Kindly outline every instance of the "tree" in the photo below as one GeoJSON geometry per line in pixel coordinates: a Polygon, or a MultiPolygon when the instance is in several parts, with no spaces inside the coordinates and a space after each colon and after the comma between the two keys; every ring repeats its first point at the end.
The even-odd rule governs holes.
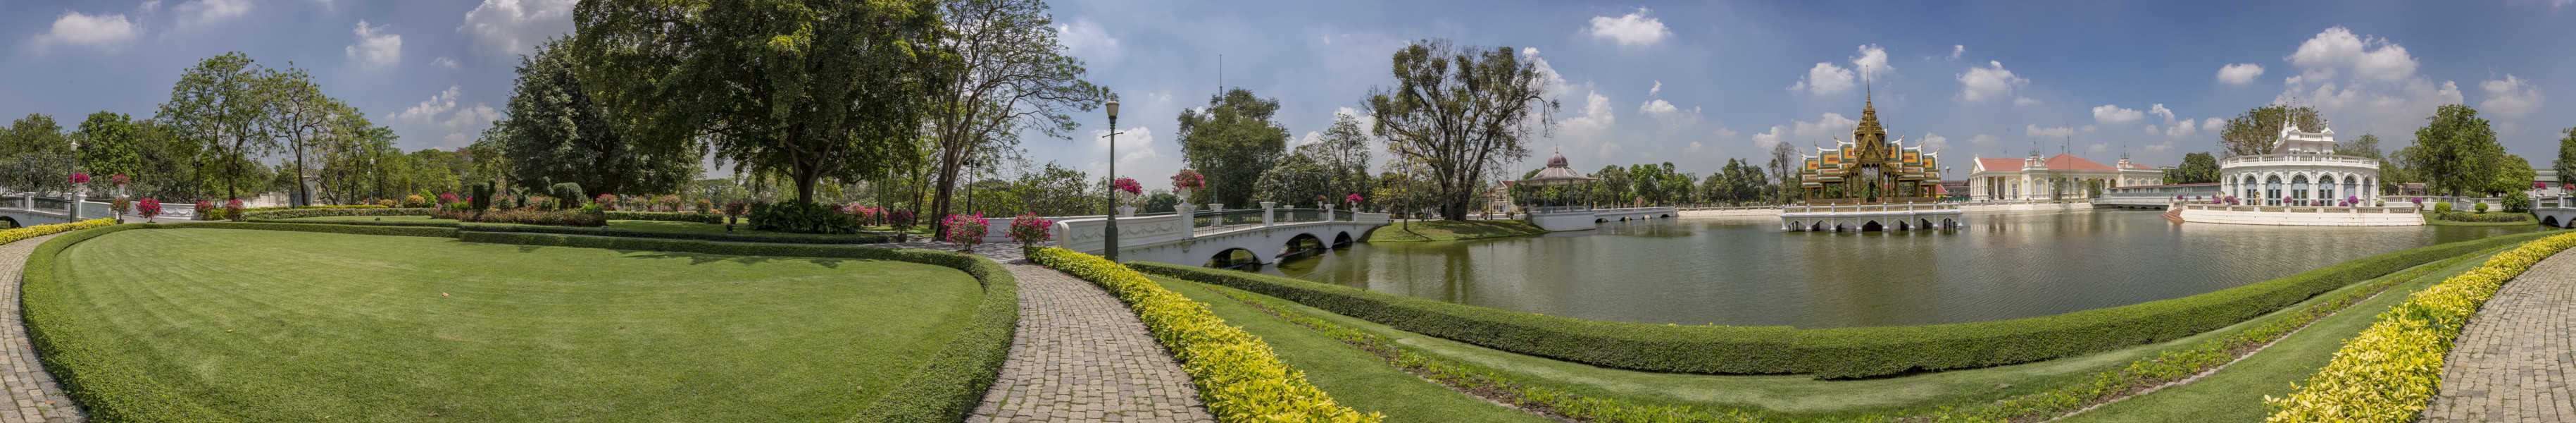
{"type": "Polygon", "coordinates": [[[570,51],[557,40],[538,46],[535,52],[520,59],[514,91],[507,104],[508,118],[498,121],[485,135],[496,138],[485,144],[509,159],[511,178],[543,186],[567,182],[577,183],[585,189],[585,197],[601,194],[635,195],[674,192],[697,175],[699,156],[686,149],[653,148],[626,137],[587,92],[570,51]]]}
{"type": "Polygon", "coordinates": [[[1337,114],[1335,122],[1330,128],[1322,132],[1318,142],[1298,146],[1294,152],[1315,158],[1335,173],[1330,184],[1334,193],[1341,195],[1369,193],[1374,184],[1369,169],[1370,156],[1366,133],[1359,126],[1354,116],[1347,114],[1337,114]]]}
{"type": "Polygon", "coordinates": [[[1248,90],[1234,89],[1209,99],[1208,106],[1202,110],[1185,110],[1178,116],[1178,131],[1185,161],[1206,176],[1208,197],[1212,203],[1243,205],[1255,201],[1257,180],[1280,159],[1289,132],[1271,119],[1280,106],[1275,98],[1259,98],[1248,90]]]}
{"type": "Polygon", "coordinates": [[[1291,154],[1260,175],[1254,185],[1255,199],[1262,201],[1275,201],[1283,207],[1290,207],[1339,202],[1338,197],[1349,194],[1335,192],[1333,177],[1338,175],[1336,170],[1324,164],[1316,158],[1305,154],[1291,154]]]}
{"type": "Polygon", "coordinates": [[[293,167],[290,173],[281,167],[279,174],[293,186],[291,204],[300,206],[310,204],[310,195],[304,182],[306,166],[305,159],[308,142],[327,137],[332,125],[339,122],[341,116],[357,114],[355,109],[322,93],[305,70],[290,67],[285,70],[270,70],[260,77],[256,85],[268,108],[257,122],[263,133],[283,137],[286,145],[294,153],[294,160],[286,165],[293,167]]]}
{"type": "Polygon", "coordinates": [[[1624,207],[1634,196],[1633,181],[1625,168],[1615,165],[1609,165],[1592,175],[1596,179],[1590,186],[1591,192],[1587,197],[1594,205],[1609,205],[1606,207],[1624,207]]]}
{"type": "Polygon", "coordinates": [[[221,172],[219,177],[208,179],[228,199],[239,199],[242,187],[257,187],[269,180],[264,175],[250,175],[261,166],[253,158],[274,152],[280,145],[261,124],[271,110],[261,89],[263,82],[262,70],[247,56],[237,51],[203,60],[185,72],[173,88],[172,98],[160,106],[156,119],[165,123],[174,135],[198,144],[205,156],[200,159],[221,172]]]}
{"type": "Polygon", "coordinates": [[[2314,108],[2306,106],[2293,107],[2281,105],[2270,105],[2249,110],[2229,120],[2220,134],[2219,146],[2225,157],[2248,155],[2269,154],[2284,125],[2295,122],[2299,128],[2312,131],[2324,128],[2328,122],[2314,108]]]}
{"type": "Polygon", "coordinates": [[[2491,158],[2493,162],[2490,166],[2493,170],[2491,178],[2484,182],[2476,192],[2487,195],[2500,195],[2523,192],[2531,188],[2537,173],[2527,160],[2519,156],[2507,154],[2491,158]]]}
{"type": "Polygon", "coordinates": [[[1066,55],[1043,0],[945,0],[939,7],[953,35],[935,39],[939,50],[956,58],[940,80],[942,94],[929,113],[938,148],[934,173],[936,192],[932,197],[933,216],[949,215],[951,199],[962,168],[985,149],[1008,148],[1026,128],[1060,139],[1079,126],[1068,111],[1088,111],[1108,96],[1107,90],[1078,79],[1085,71],[1080,60],[1066,55]]]}
{"type": "Polygon", "coordinates": [[[1083,172],[1049,162],[1040,171],[1024,173],[1015,183],[1017,190],[1027,193],[1022,200],[1029,211],[1045,216],[1067,216],[1087,214],[1101,206],[1102,202],[1086,182],[1091,179],[1083,172]]]}
{"type": "Polygon", "coordinates": [[[13,122],[4,133],[0,133],[0,156],[8,156],[28,153],[71,154],[71,148],[61,126],[49,115],[38,113],[32,113],[13,122]]]}
{"type": "Polygon", "coordinates": [[[798,203],[811,205],[817,184],[825,177],[852,180],[884,175],[914,161],[926,116],[931,112],[954,54],[934,48],[944,32],[935,1],[895,0],[861,2],[780,0],[759,2],[583,2],[574,9],[575,37],[570,45],[584,88],[641,156],[687,154],[701,146],[721,163],[737,163],[744,174],[776,173],[794,183],[798,203]]]}
{"type": "Polygon", "coordinates": [[[2364,157],[2379,159],[2384,157],[2380,147],[2380,139],[2373,134],[2364,134],[2359,137],[2338,143],[2336,150],[2336,154],[2349,156],[2364,157]]]}
{"type": "Polygon", "coordinates": [[[2178,167],[2169,170],[2164,182],[2166,184],[2193,184],[2218,182],[2219,166],[2214,156],[2206,152],[2185,153],[2178,167]]]}
{"type": "Polygon", "coordinates": [[[1788,203],[1797,190],[1784,188],[1796,177],[1804,159],[1790,143],[1781,142],[1775,144],[1771,151],[1771,158],[1767,164],[1771,173],[1769,177],[1783,187],[1773,189],[1778,195],[1777,201],[1783,204],[1788,203]]]}
{"type": "Polygon", "coordinates": [[[2415,175],[2426,181],[2428,190],[2453,195],[2461,195],[2483,189],[2496,179],[2504,154],[2488,121],[2477,117],[2475,109],[2465,105],[2442,105],[2433,116],[2428,117],[2428,124],[2416,131],[2416,144],[2409,148],[2408,161],[2415,171],[2415,175]]]}
{"type": "Polygon", "coordinates": [[[1480,50],[1456,46],[1448,42],[1432,40],[1413,43],[1395,53],[1390,61],[1397,85],[1391,88],[1372,88],[1364,107],[1375,120],[1373,132],[1384,139],[1392,156],[1422,164],[1429,194],[1447,220],[1465,220],[1477,194],[1482,191],[1486,174],[1504,163],[1516,162],[1529,155],[1523,141],[1535,126],[1543,132],[1551,123],[1547,115],[1558,106],[1554,101],[1543,98],[1546,81],[1533,62],[1523,62],[1511,47],[1480,50]]]}
{"type": "Polygon", "coordinates": [[[2565,134],[2559,142],[2559,151],[2553,167],[2556,171],[2558,182],[2563,186],[2576,185],[2576,127],[2572,127],[2563,131],[2565,134]]]}
{"type": "Polygon", "coordinates": [[[87,172],[100,175],[127,175],[131,178],[139,178],[143,167],[144,148],[139,126],[126,114],[102,111],[89,115],[81,124],[74,137],[80,140],[82,145],[79,155],[81,166],[87,172]]]}

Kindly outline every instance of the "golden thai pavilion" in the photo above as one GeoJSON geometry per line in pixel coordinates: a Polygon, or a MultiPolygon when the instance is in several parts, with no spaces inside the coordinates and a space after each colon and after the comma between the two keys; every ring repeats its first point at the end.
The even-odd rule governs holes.
{"type": "Polygon", "coordinates": [[[1879,204],[1933,202],[1937,197],[1941,175],[1936,153],[1923,152],[1921,146],[1905,147],[1902,139],[1891,141],[1877,119],[1873,102],[1865,100],[1864,109],[1850,141],[1837,139],[1833,148],[1817,148],[1813,155],[1805,155],[1799,175],[1800,186],[1808,204],[1879,204]]]}

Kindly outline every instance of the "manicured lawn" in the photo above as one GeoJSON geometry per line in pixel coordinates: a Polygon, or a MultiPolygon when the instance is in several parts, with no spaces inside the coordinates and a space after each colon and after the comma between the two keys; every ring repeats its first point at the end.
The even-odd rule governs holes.
{"type": "Polygon", "coordinates": [[[411,215],[409,216],[327,216],[280,219],[280,221],[327,223],[340,222],[394,221],[423,222],[454,222],[454,220],[442,219],[434,219],[430,216],[422,215],[411,215]]]}
{"type": "Polygon", "coordinates": [[[2215,422],[2260,421],[2271,411],[2262,400],[2264,396],[2286,397],[2294,382],[2303,383],[2330,360],[2345,339],[2352,337],[2374,322],[2376,316],[2401,302],[2411,293],[2479,266],[2492,254],[2487,254],[2390,288],[2374,298],[2355,304],[2341,312],[2324,318],[2259,352],[2192,383],[2171,387],[2104,406],[2063,420],[2067,422],[2215,422]]]}
{"type": "Polygon", "coordinates": [[[1383,226],[1371,232],[1365,242],[1401,242],[1448,241],[1538,235],[1548,232],[1527,222],[1516,220],[1482,220],[1460,221],[1435,220],[1398,223],[1383,226]]]}
{"type": "MultiPolygon", "coordinates": [[[[725,225],[693,222],[638,220],[609,220],[607,225],[598,229],[676,233],[711,234],[727,234],[725,225]]],[[[456,222],[450,219],[434,219],[429,216],[327,216],[285,219],[281,221],[326,223],[343,222],[366,222],[373,221],[396,222],[404,221],[417,222],[456,222]]],[[[749,230],[747,224],[737,224],[730,234],[749,236],[773,236],[815,238],[846,238],[851,235],[835,234],[806,234],[749,230]]],[[[522,226],[536,226],[510,223],[473,223],[479,225],[522,226]]]]}
{"type": "Polygon", "coordinates": [[[1329,336],[1266,313],[1216,292],[1226,288],[1160,277],[1150,277],[1163,287],[1205,304],[1228,323],[1236,325],[1266,341],[1283,362],[1304,373],[1306,379],[1325,391],[1336,401],[1363,413],[1374,412],[1383,413],[1389,422],[1547,422],[1552,420],[1478,399],[1421,378],[1390,365],[1377,356],[1362,351],[1329,336]]]}
{"type": "Polygon", "coordinates": [[[57,346],[44,357],[50,364],[75,366],[65,386],[90,385],[130,393],[83,404],[92,415],[175,421],[845,421],[912,373],[962,329],[980,297],[977,282],[961,271],[932,265],[890,261],[736,256],[467,243],[437,238],[214,229],[150,229],[113,233],[72,246],[55,262],[60,286],[27,291],[30,314],[42,308],[51,316],[41,329],[57,346]]]}
{"type": "MultiPolygon", "coordinates": [[[[1410,332],[1281,300],[1297,311],[1370,333],[1445,359],[1506,376],[1512,380],[1592,397],[1621,399],[1640,403],[1754,411],[1778,420],[1845,419],[1875,414],[1924,412],[1930,407],[1974,405],[2010,396],[2041,391],[2082,380],[2095,373],[2127,366],[2130,362],[2286,317],[2284,312],[2274,312],[2235,325],[2158,344],[2144,345],[2082,356],[2024,364],[1855,380],[1818,380],[1809,375],[1708,375],[1644,372],[1606,368],[1502,351],[1410,332]]],[[[2283,309],[2295,310],[2320,301],[2313,299],[2283,309]]]]}

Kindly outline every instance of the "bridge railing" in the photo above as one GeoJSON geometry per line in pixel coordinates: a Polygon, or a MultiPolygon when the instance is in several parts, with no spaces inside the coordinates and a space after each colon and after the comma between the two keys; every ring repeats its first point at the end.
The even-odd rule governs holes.
{"type": "Polygon", "coordinates": [[[32,199],[33,208],[43,210],[64,211],[69,210],[71,204],[71,200],[63,198],[41,197],[36,197],[32,199]]]}
{"type": "Polygon", "coordinates": [[[1243,210],[1201,211],[1195,213],[1192,219],[1192,229],[1194,233],[1207,233],[1233,229],[1234,227],[1257,226],[1263,224],[1263,217],[1267,210],[1259,209],[1247,209],[1243,210]]]}

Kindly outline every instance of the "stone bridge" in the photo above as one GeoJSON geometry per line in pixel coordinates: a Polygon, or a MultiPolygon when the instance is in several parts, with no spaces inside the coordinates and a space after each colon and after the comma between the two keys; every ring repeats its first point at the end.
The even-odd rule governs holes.
{"type": "MultiPolygon", "coordinates": [[[[74,221],[110,217],[114,216],[110,203],[86,198],[82,196],[42,195],[35,193],[21,193],[13,195],[0,196],[0,227],[24,227],[51,224],[68,223],[74,221]],[[76,210],[72,204],[80,205],[76,210]]],[[[155,221],[181,221],[194,219],[193,205],[164,203],[162,215],[155,221]]],[[[129,214],[129,219],[140,217],[129,214]]]]}
{"type": "Polygon", "coordinates": [[[2562,196],[2560,197],[2545,197],[2534,199],[2533,204],[2533,212],[2542,225],[2559,228],[2576,228],[2576,196],[2562,196]]]}
{"type": "MultiPolygon", "coordinates": [[[[1381,213],[1358,213],[1325,209],[1285,209],[1266,202],[1261,209],[1196,211],[1186,206],[1182,212],[1117,218],[1120,261],[1143,261],[1195,266],[1208,263],[1212,259],[1231,264],[1240,260],[1237,251],[1248,252],[1252,263],[1268,264],[1290,254],[1365,240],[1369,231],[1389,223],[1389,215],[1381,213]]],[[[1108,219],[1098,216],[1055,218],[1054,233],[1061,247],[1091,254],[1104,254],[1102,236],[1108,219]]]]}

